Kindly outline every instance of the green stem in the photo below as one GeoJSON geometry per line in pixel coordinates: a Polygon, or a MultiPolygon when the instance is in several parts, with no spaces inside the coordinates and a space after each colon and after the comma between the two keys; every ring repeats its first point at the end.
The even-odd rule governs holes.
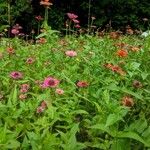
{"type": "Polygon", "coordinates": [[[91,10],[91,0],[89,0],[88,7],[89,5],[88,14],[88,35],[90,32],[90,22],[91,10]]]}
{"type": "MultiPolygon", "coordinates": [[[[10,0],[8,0],[7,3],[7,7],[8,11],[7,9],[8,13],[8,23],[9,27],[8,32],[8,38],[10,38],[10,31],[11,33],[10,29],[11,23],[11,18],[10,13],[11,9],[10,4],[10,0]]],[[[10,39],[9,41],[9,46],[10,44],[10,39]]]]}

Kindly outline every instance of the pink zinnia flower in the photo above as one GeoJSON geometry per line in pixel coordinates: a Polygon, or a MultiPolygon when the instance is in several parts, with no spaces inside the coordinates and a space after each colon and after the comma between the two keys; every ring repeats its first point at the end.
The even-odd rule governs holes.
{"type": "Polygon", "coordinates": [[[76,23],[75,28],[80,28],[81,27],[78,23],[77,25],[76,23]]]}
{"type": "Polygon", "coordinates": [[[55,92],[60,95],[64,94],[64,90],[60,89],[56,89],[56,91],[55,92]]]}
{"type": "Polygon", "coordinates": [[[71,20],[75,23],[79,24],[81,22],[79,20],[75,19],[71,20]]]}
{"type": "Polygon", "coordinates": [[[43,88],[52,87],[52,88],[56,87],[59,83],[60,81],[56,79],[51,77],[47,77],[44,81],[43,85],[42,86],[43,88]]]}
{"type": "Polygon", "coordinates": [[[29,92],[28,91],[30,87],[29,84],[22,84],[21,87],[20,92],[23,93],[29,92]]]}
{"type": "Polygon", "coordinates": [[[36,113],[42,113],[45,109],[43,107],[39,106],[36,111],[36,113]]]}
{"type": "Polygon", "coordinates": [[[77,84],[78,87],[87,87],[89,84],[85,81],[78,81],[77,84]]]}
{"type": "Polygon", "coordinates": [[[66,51],[65,54],[70,57],[74,57],[77,56],[77,52],[72,50],[68,51],[66,51]]]}
{"type": "Polygon", "coordinates": [[[78,16],[72,13],[67,13],[68,18],[72,20],[78,18],[78,16]]]}
{"type": "Polygon", "coordinates": [[[28,58],[27,58],[26,62],[27,64],[31,64],[35,61],[34,58],[30,57],[28,58]]]}
{"type": "Polygon", "coordinates": [[[47,102],[46,101],[42,101],[41,106],[43,109],[47,108],[47,102]]]}
{"type": "Polygon", "coordinates": [[[15,35],[19,34],[19,30],[17,29],[13,29],[12,28],[11,33],[15,35]]]}
{"type": "Polygon", "coordinates": [[[10,73],[10,77],[14,79],[21,79],[23,76],[21,72],[17,71],[14,71],[10,73]]]}

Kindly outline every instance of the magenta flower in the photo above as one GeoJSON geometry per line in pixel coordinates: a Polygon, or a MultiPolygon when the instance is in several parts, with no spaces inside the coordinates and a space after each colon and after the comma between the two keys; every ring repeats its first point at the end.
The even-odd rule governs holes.
{"type": "Polygon", "coordinates": [[[68,18],[72,20],[78,18],[78,16],[72,13],[67,13],[68,18]]]}
{"type": "Polygon", "coordinates": [[[66,51],[65,54],[70,57],[74,57],[77,56],[77,52],[72,50],[68,51],[66,51]]]}
{"type": "Polygon", "coordinates": [[[56,79],[51,77],[47,77],[44,81],[44,83],[42,85],[43,88],[52,87],[52,88],[56,87],[59,83],[60,81],[56,79]]]}
{"type": "Polygon", "coordinates": [[[59,94],[60,95],[64,94],[64,90],[60,89],[56,89],[55,93],[59,94]]]}
{"type": "Polygon", "coordinates": [[[10,73],[10,77],[14,79],[21,79],[23,76],[21,72],[17,71],[14,71],[10,73]]]}

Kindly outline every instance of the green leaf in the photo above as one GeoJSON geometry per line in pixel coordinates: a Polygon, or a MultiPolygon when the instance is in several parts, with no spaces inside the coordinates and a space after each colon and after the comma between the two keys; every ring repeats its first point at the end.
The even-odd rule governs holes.
{"type": "Polygon", "coordinates": [[[8,142],[6,148],[11,149],[16,149],[20,147],[20,142],[19,142],[16,140],[11,140],[9,141],[8,142]]]}
{"type": "Polygon", "coordinates": [[[149,74],[145,72],[142,72],[141,75],[143,80],[145,80],[149,74]]]}
{"type": "Polygon", "coordinates": [[[107,119],[106,123],[106,127],[110,126],[114,124],[120,120],[122,120],[122,117],[118,114],[110,114],[107,119]]]}
{"type": "Polygon", "coordinates": [[[120,90],[125,93],[133,96],[137,98],[138,99],[143,100],[143,96],[142,96],[137,93],[133,92],[129,90],[124,87],[120,90]]]}
{"type": "Polygon", "coordinates": [[[121,138],[129,138],[134,139],[144,144],[145,146],[150,147],[150,143],[146,142],[145,140],[136,133],[134,132],[129,132],[121,131],[123,132],[118,132],[116,137],[121,138]]]}
{"type": "Polygon", "coordinates": [[[108,104],[109,104],[110,97],[108,89],[107,91],[106,89],[103,93],[103,97],[107,105],[108,104]]]}
{"type": "Polygon", "coordinates": [[[113,142],[112,147],[111,145],[111,150],[131,150],[129,139],[115,139],[113,142]]]}

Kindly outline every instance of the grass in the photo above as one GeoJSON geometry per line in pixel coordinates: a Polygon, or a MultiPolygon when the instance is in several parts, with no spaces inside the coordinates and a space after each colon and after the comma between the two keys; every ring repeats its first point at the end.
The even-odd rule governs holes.
{"type": "Polygon", "coordinates": [[[44,43],[29,44],[16,38],[11,39],[9,47],[7,44],[7,39],[1,39],[1,44],[0,51],[1,55],[0,62],[0,133],[0,146],[2,150],[9,149],[21,149],[26,150],[30,149],[37,150],[99,150],[103,149],[106,150],[131,150],[129,149],[146,150],[150,145],[150,121],[149,117],[150,113],[149,105],[150,99],[150,72],[149,68],[150,58],[150,53],[149,49],[150,45],[149,38],[143,39],[132,36],[122,36],[118,39],[112,39],[107,36],[102,37],[80,36],[78,39],[72,36],[60,39],[49,39],[44,43]],[[52,77],[60,82],[56,87],[47,87],[43,88],[43,83],[48,77],[52,77]],[[10,74],[14,71],[19,71],[22,75],[21,79],[14,79],[10,74]],[[70,49],[76,52],[78,56],[70,57],[64,53],[70,49]],[[128,53],[125,56],[117,51],[121,49],[128,53]],[[56,89],[64,90],[64,93],[57,92],[56,89]],[[80,81],[85,83],[81,86],[77,86],[80,81]],[[23,86],[22,84],[28,84],[29,88],[23,86]],[[21,89],[26,89],[22,93],[21,89]]]}

